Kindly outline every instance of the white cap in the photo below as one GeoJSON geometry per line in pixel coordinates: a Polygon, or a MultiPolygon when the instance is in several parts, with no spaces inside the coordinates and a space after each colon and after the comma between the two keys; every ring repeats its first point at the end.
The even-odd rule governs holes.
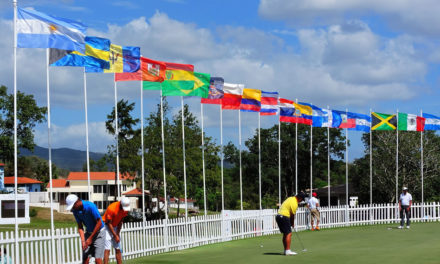
{"type": "Polygon", "coordinates": [[[408,188],[407,187],[403,187],[402,190],[408,190],[408,188]]]}
{"type": "Polygon", "coordinates": [[[130,211],[130,202],[129,198],[125,197],[123,197],[120,201],[122,208],[125,211],[130,211]]]}
{"type": "Polygon", "coordinates": [[[69,211],[70,211],[75,203],[78,200],[78,196],[74,194],[69,194],[66,198],[66,206],[67,204],[66,210],[69,211]]]}

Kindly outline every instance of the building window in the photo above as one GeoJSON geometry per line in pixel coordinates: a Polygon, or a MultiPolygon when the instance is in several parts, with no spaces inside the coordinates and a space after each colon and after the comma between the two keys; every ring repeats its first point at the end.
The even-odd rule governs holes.
{"type": "Polygon", "coordinates": [[[127,190],[127,185],[122,185],[122,190],[125,191],[127,190]]]}
{"type": "MultiPolygon", "coordinates": [[[[13,200],[4,200],[2,201],[1,202],[1,212],[2,218],[15,218],[15,201],[13,200]]],[[[25,201],[23,200],[19,200],[18,202],[17,200],[18,210],[18,217],[25,217],[25,201]]]]}

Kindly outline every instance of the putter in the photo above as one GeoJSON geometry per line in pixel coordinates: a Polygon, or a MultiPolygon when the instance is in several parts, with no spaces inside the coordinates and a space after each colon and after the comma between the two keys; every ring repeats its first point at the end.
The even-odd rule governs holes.
{"type": "Polygon", "coordinates": [[[307,250],[304,246],[296,229],[294,229],[294,231],[302,247],[302,251],[305,252],[307,252],[307,250]]]}

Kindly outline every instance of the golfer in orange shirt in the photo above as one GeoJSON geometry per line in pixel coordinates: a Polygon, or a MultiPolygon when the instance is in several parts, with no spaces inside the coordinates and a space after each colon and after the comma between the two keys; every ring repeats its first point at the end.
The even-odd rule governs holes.
{"type": "Polygon", "coordinates": [[[105,247],[104,260],[104,264],[108,264],[110,252],[112,245],[115,249],[116,253],[116,260],[118,264],[122,264],[122,259],[120,237],[120,233],[122,226],[124,217],[127,216],[130,209],[130,200],[124,196],[121,201],[115,202],[109,205],[103,217],[105,224],[106,232],[105,247]]]}

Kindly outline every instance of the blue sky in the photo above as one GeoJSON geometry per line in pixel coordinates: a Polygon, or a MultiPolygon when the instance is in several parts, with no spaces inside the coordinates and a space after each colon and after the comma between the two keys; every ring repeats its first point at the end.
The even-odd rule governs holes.
{"type": "MultiPolygon", "coordinates": [[[[438,92],[440,52],[437,48],[440,34],[440,2],[432,0],[411,1],[407,0],[386,1],[342,0],[338,1],[320,0],[228,0],[96,1],[24,1],[17,1],[20,7],[30,7],[49,14],[81,21],[88,26],[88,35],[105,37],[120,45],[140,46],[142,55],[154,59],[194,64],[197,71],[223,77],[229,83],[243,83],[246,87],[279,92],[281,97],[310,103],[323,107],[368,114],[370,110],[386,113],[398,111],[417,114],[422,111],[440,116],[438,92]]],[[[83,76],[81,69],[69,68],[51,68],[52,146],[85,149],[83,76]]],[[[113,139],[105,132],[104,122],[114,103],[113,76],[102,74],[87,74],[90,140],[91,151],[104,152],[113,139]]],[[[18,89],[34,95],[40,105],[46,105],[45,68],[45,51],[34,49],[19,49],[18,54],[18,89]]],[[[13,44],[12,21],[12,1],[1,1],[0,6],[0,55],[4,59],[0,69],[0,83],[12,88],[12,48],[13,44]]],[[[224,111],[225,141],[238,142],[237,111],[224,111]]],[[[218,106],[205,106],[205,128],[209,136],[219,137],[218,106]]],[[[118,97],[136,102],[136,114],[139,115],[139,83],[134,83],[118,84],[118,97]]],[[[257,127],[257,115],[243,112],[243,139],[250,137],[257,127]]],[[[360,140],[360,133],[350,132],[351,143],[349,159],[360,157],[364,150],[360,140]]],[[[145,117],[159,101],[158,91],[144,91],[145,117]]],[[[36,128],[36,144],[47,147],[47,124],[36,128]]],[[[196,99],[187,99],[193,112],[200,117],[200,105],[196,99]]],[[[262,127],[270,127],[278,121],[273,117],[262,117],[262,127]]],[[[175,113],[180,109],[180,98],[168,98],[175,113]]]]}

